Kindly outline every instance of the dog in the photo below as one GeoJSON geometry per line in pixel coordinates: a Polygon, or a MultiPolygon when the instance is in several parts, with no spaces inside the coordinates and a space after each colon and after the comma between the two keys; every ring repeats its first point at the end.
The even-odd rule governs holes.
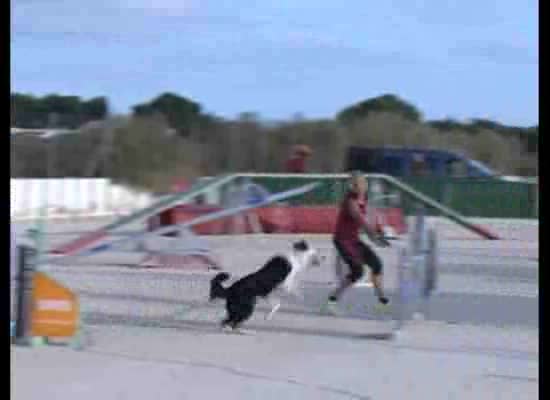
{"type": "Polygon", "coordinates": [[[213,301],[218,298],[225,299],[227,316],[221,323],[222,329],[230,328],[237,332],[240,326],[252,316],[258,298],[262,298],[270,304],[272,310],[266,315],[266,319],[271,319],[280,306],[280,301],[273,301],[272,296],[276,291],[281,290],[300,299],[299,284],[302,273],[311,266],[320,266],[322,258],[306,241],[302,240],[293,244],[291,253],[284,255],[276,255],[267,261],[262,268],[255,272],[245,276],[228,287],[223,287],[222,283],[230,278],[230,274],[223,272],[218,274],[211,280],[209,301],[213,301]]]}

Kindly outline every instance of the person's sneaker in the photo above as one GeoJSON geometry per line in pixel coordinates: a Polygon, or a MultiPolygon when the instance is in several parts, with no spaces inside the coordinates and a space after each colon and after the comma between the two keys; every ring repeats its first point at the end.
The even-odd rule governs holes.
{"type": "Polygon", "coordinates": [[[334,315],[338,315],[339,314],[338,303],[336,300],[331,300],[329,299],[323,306],[320,311],[324,314],[334,315]]]}
{"type": "Polygon", "coordinates": [[[382,303],[379,299],[379,302],[378,303],[374,305],[374,309],[377,314],[381,315],[385,315],[391,313],[391,306],[386,298],[386,303],[382,303]]]}
{"type": "Polygon", "coordinates": [[[389,299],[387,297],[383,296],[382,296],[378,298],[379,303],[383,305],[387,305],[389,303],[389,299]]]}

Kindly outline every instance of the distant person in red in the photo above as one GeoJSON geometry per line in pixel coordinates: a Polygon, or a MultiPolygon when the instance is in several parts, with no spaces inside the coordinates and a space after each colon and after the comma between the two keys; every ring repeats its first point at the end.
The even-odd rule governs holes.
{"type": "Polygon", "coordinates": [[[376,253],[366,244],[360,240],[360,230],[365,230],[370,240],[380,247],[386,247],[390,244],[381,236],[377,235],[366,219],[367,195],[367,182],[362,173],[352,173],[350,188],[341,204],[333,238],[333,242],[340,257],[349,267],[349,274],[341,281],[339,286],[329,297],[327,307],[335,307],[341,296],[346,290],[363,277],[365,263],[372,271],[372,280],[379,303],[388,304],[388,299],[384,296],[382,273],[383,267],[382,262],[376,253]]]}
{"type": "Polygon", "coordinates": [[[286,172],[291,173],[306,173],[306,163],[307,159],[311,156],[312,150],[307,146],[303,145],[293,146],[292,154],[290,158],[286,162],[286,172]]]}
{"type": "Polygon", "coordinates": [[[173,183],[171,188],[173,193],[182,192],[189,189],[191,185],[190,184],[187,180],[183,179],[179,179],[181,180],[178,180],[173,183]]]}

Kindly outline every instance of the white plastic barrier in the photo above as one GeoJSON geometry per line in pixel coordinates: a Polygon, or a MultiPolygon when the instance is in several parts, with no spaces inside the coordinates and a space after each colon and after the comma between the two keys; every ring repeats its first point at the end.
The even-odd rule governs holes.
{"type": "Polygon", "coordinates": [[[401,330],[408,320],[420,316],[429,314],[430,299],[437,287],[438,275],[439,254],[437,232],[426,219],[424,207],[420,207],[416,211],[415,219],[412,224],[409,239],[405,245],[399,249],[399,258],[397,274],[398,282],[398,293],[397,306],[395,310],[396,331],[401,330]]]}
{"type": "Polygon", "coordinates": [[[10,215],[12,220],[26,220],[35,219],[45,212],[49,218],[97,217],[123,214],[148,206],[153,200],[153,196],[147,193],[133,190],[120,185],[113,184],[109,179],[91,179],[63,178],[61,179],[10,179],[10,215]]]}

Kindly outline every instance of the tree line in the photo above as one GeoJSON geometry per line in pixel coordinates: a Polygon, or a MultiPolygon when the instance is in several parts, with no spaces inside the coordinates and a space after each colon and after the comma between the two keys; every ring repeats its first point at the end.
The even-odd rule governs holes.
{"type": "Polygon", "coordinates": [[[12,93],[10,97],[10,110],[11,126],[16,127],[32,129],[54,128],[75,129],[87,122],[105,119],[108,115],[108,101],[106,97],[100,97],[84,100],[77,96],[66,96],[54,94],[43,97],[36,97],[32,95],[16,93],[12,93]]]}
{"type": "Polygon", "coordinates": [[[502,173],[521,175],[536,175],[538,163],[538,127],[516,127],[480,119],[463,122],[451,120],[426,121],[415,106],[393,94],[386,94],[350,105],[337,112],[333,118],[317,119],[293,118],[275,123],[264,121],[255,113],[247,112],[234,119],[223,118],[206,112],[201,104],[189,98],[172,93],[164,93],[150,101],[133,106],[129,116],[110,116],[107,97],[84,100],[77,96],[53,95],[42,97],[16,93],[12,95],[12,126],[23,128],[83,128],[76,134],[55,136],[47,140],[28,135],[17,135],[11,139],[12,155],[11,175],[15,177],[73,176],[109,177],[128,184],[163,190],[176,178],[241,171],[280,172],[291,145],[307,143],[314,151],[309,167],[312,172],[342,172],[346,148],[351,145],[368,146],[414,146],[456,151],[483,162],[502,173]],[[90,121],[103,121],[92,125],[90,121]]]}

